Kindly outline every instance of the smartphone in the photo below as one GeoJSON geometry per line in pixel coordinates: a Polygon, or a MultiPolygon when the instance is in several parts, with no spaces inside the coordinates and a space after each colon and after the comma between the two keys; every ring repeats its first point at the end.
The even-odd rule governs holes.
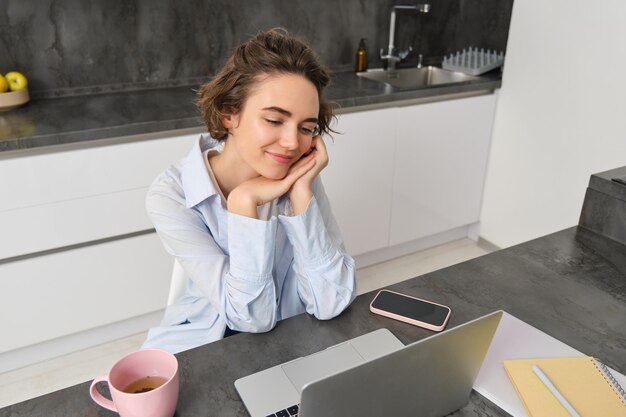
{"type": "Polygon", "coordinates": [[[451,309],[446,306],[403,294],[387,290],[380,290],[370,305],[370,311],[377,314],[431,330],[436,331],[442,331],[445,327],[451,314],[451,309]]]}

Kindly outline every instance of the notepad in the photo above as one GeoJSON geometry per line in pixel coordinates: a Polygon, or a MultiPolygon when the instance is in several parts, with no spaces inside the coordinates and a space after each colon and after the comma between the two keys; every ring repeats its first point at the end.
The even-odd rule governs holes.
{"type": "Polygon", "coordinates": [[[538,365],[561,393],[582,417],[626,417],[626,394],[607,368],[594,358],[586,356],[576,357],[505,360],[504,365],[506,371],[529,414],[533,417],[570,417],[568,412],[531,369],[533,365],[538,365]]]}

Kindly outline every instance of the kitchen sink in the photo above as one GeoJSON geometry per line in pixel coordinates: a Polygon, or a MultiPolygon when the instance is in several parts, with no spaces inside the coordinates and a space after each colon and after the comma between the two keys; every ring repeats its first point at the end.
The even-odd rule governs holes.
{"type": "Polygon", "coordinates": [[[436,67],[429,66],[420,68],[410,68],[390,70],[374,70],[357,73],[358,76],[387,84],[399,89],[414,89],[436,85],[451,84],[480,79],[479,77],[473,76],[458,72],[451,71],[436,67]]]}

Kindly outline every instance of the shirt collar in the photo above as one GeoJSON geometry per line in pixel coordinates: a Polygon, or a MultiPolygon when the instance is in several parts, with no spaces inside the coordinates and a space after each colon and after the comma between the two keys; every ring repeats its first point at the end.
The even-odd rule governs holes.
{"type": "Polygon", "coordinates": [[[181,169],[181,178],[186,201],[186,207],[190,208],[205,200],[213,195],[219,195],[219,192],[211,178],[204,160],[203,152],[209,149],[216,148],[220,153],[223,148],[223,143],[203,133],[194,144],[193,148],[183,162],[181,169]]]}

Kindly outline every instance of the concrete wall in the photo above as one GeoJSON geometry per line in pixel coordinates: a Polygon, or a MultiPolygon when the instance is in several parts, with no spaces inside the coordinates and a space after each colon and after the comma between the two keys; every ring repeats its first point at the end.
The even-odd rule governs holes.
{"type": "MultiPolygon", "coordinates": [[[[220,68],[235,46],[262,30],[282,25],[312,46],[325,64],[334,70],[350,70],[354,68],[356,50],[360,38],[368,38],[370,67],[380,67],[379,48],[387,47],[390,9],[396,0],[209,0],[131,0],[119,1],[97,0],[2,0],[0,8],[0,74],[16,69],[28,76],[31,96],[45,97],[118,91],[141,84],[147,88],[170,85],[174,82],[195,85],[202,83],[220,68]]],[[[444,54],[469,46],[501,50],[505,48],[513,0],[436,0],[427,15],[404,11],[397,15],[396,45],[402,50],[412,46],[415,52],[407,58],[409,64],[416,65],[418,52],[423,54],[425,63],[432,59],[439,62],[444,54]]]]}

